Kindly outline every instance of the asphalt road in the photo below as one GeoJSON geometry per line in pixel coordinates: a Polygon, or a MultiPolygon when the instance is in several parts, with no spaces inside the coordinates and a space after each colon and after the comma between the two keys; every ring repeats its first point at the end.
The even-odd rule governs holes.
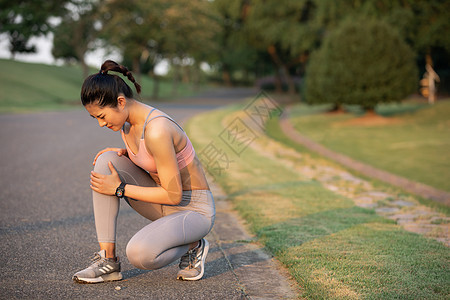
{"type": "MultiPolygon", "coordinates": [[[[9,115],[0,115],[0,188],[0,254],[0,299],[92,299],[96,298],[159,299],[239,299],[244,297],[227,260],[220,249],[213,244],[208,259],[206,273],[203,279],[197,282],[182,282],[175,279],[178,266],[174,265],[155,271],[136,270],[128,261],[125,254],[125,247],[129,239],[149,222],[122,203],[118,222],[118,254],[122,260],[123,281],[96,285],[83,285],[72,282],[71,277],[78,270],[88,266],[90,257],[98,250],[94,225],[89,178],[93,158],[97,151],[109,146],[122,146],[120,135],[102,127],[82,109],[70,111],[9,115]]],[[[205,94],[199,98],[185,99],[183,103],[154,104],[159,108],[168,113],[181,122],[199,112],[215,108],[254,95],[256,91],[246,89],[229,91],[225,89],[205,94]]]]}

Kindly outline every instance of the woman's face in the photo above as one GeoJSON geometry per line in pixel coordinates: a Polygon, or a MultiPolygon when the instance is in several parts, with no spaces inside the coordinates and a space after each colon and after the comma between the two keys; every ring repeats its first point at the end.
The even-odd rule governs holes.
{"type": "Polygon", "coordinates": [[[96,104],[86,104],[85,108],[93,118],[97,119],[99,123],[99,126],[103,127],[105,126],[110,129],[114,131],[118,131],[121,129],[127,118],[126,113],[123,108],[120,104],[116,107],[104,106],[106,107],[101,107],[96,104]]]}

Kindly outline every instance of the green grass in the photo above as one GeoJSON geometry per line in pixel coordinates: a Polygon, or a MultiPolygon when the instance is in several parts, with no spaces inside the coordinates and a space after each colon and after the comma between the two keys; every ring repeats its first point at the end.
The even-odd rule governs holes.
{"type": "MultiPolygon", "coordinates": [[[[10,60],[0,59],[0,89],[2,92],[0,95],[0,113],[5,113],[29,111],[44,110],[54,110],[81,107],[80,98],[80,91],[83,80],[81,67],[75,66],[53,66],[42,64],[27,63],[14,61],[10,60]]],[[[153,88],[153,81],[147,76],[141,76],[143,92],[141,98],[145,101],[151,96],[153,88]]],[[[172,82],[160,81],[160,98],[167,99],[171,97],[172,89],[172,82]]],[[[186,84],[180,84],[178,88],[178,95],[187,96],[193,94],[191,86],[186,84]]],[[[91,74],[98,71],[91,69],[91,74]]]]}
{"type": "MultiPolygon", "coordinates": [[[[279,118],[275,117],[270,118],[266,124],[265,133],[271,138],[290,148],[294,149],[299,152],[304,153],[313,158],[333,167],[344,168],[336,163],[324,158],[286,136],[280,127],[279,118]]],[[[347,169],[347,171],[369,182],[377,189],[382,190],[394,195],[409,195],[405,191],[401,189],[375,179],[371,178],[352,169],[347,169]]],[[[421,203],[442,213],[450,217],[450,207],[430,199],[420,197],[416,195],[411,195],[421,203]]]]}
{"type": "MultiPolygon", "coordinates": [[[[450,292],[449,282],[450,278],[449,266],[450,254],[445,246],[433,240],[403,230],[393,222],[376,215],[373,210],[355,207],[352,200],[325,189],[319,182],[307,179],[293,169],[274,159],[270,159],[249,147],[237,155],[222,138],[227,137],[222,132],[239,113],[240,106],[232,107],[198,116],[187,122],[186,127],[205,168],[211,172],[217,183],[221,185],[240,214],[247,222],[251,230],[257,237],[287,268],[304,293],[300,296],[310,299],[444,299],[450,292]],[[208,151],[213,144],[215,152],[208,151]]],[[[268,139],[259,135],[258,140],[268,139]]]]}
{"type": "Polygon", "coordinates": [[[291,120],[297,130],[301,133],[335,151],[339,152],[376,167],[413,180],[424,183],[442,190],[450,191],[450,157],[449,153],[450,145],[450,100],[440,101],[432,106],[411,102],[399,105],[384,105],[379,108],[380,114],[386,116],[387,124],[381,125],[352,125],[348,122],[353,120],[359,116],[358,111],[342,114],[333,114],[325,113],[326,107],[312,107],[304,105],[296,105],[292,111],[291,120]]]}

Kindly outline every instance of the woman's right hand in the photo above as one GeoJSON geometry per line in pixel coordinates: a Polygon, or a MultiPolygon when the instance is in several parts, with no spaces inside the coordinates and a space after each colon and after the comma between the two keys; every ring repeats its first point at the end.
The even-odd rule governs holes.
{"type": "Polygon", "coordinates": [[[111,151],[117,152],[118,157],[119,156],[123,156],[121,155],[127,156],[127,149],[117,148],[106,148],[98,152],[94,159],[93,164],[95,166],[96,161],[98,157],[102,154],[106,152],[111,151]]]}

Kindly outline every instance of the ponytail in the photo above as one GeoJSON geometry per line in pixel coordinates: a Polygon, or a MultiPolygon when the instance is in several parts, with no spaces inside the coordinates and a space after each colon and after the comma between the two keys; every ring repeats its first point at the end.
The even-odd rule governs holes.
{"type": "Polygon", "coordinates": [[[110,60],[106,60],[102,65],[99,73],[91,75],[84,81],[81,91],[81,101],[84,106],[88,104],[96,103],[101,107],[107,106],[116,107],[119,94],[123,94],[127,98],[133,98],[133,93],[131,89],[122,78],[114,74],[108,74],[109,71],[117,72],[127,77],[134,85],[138,94],[141,92],[141,87],[135,80],[131,72],[125,67],[116,63],[116,62],[110,60]]]}
{"type": "Polygon", "coordinates": [[[136,82],[131,72],[124,66],[120,65],[115,62],[111,60],[106,60],[102,65],[100,71],[101,74],[106,75],[108,71],[114,71],[122,74],[128,78],[134,85],[138,94],[140,94],[141,90],[141,86],[136,82]]]}

